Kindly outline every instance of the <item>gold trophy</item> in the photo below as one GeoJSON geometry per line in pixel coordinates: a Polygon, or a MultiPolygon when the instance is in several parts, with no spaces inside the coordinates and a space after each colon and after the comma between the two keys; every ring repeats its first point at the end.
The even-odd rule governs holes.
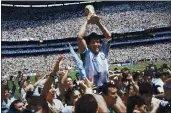
{"type": "Polygon", "coordinates": [[[95,15],[95,10],[93,6],[94,5],[87,5],[85,8],[85,15],[88,16],[89,14],[93,14],[94,13],[95,15]]]}
{"type": "Polygon", "coordinates": [[[95,10],[93,6],[94,5],[87,5],[84,10],[85,15],[88,16],[90,14],[95,14],[91,17],[90,22],[91,24],[95,24],[97,20],[98,22],[99,18],[96,14],[95,11],[95,10]]]}

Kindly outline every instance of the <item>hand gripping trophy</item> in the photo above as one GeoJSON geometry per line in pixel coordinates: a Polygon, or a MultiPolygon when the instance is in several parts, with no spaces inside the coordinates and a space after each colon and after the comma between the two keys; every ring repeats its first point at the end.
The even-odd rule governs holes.
{"type": "Polygon", "coordinates": [[[99,21],[99,17],[96,15],[95,10],[93,6],[94,5],[87,5],[84,10],[85,15],[87,16],[91,15],[90,22],[92,24],[96,24],[97,21],[99,21]]]}

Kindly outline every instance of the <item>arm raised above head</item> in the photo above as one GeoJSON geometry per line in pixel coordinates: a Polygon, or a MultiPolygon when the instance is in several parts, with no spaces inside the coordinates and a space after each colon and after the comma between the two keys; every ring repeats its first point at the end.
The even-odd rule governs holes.
{"type": "Polygon", "coordinates": [[[86,30],[87,24],[87,20],[81,27],[78,34],[78,39],[77,37],[78,41],[78,48],[80,53],[83,53],[85,50],[87,45],[86,44],[86,40],[85,42],[84,37],[86,30]]]}
{"type": "Polygon", "coordinates": [[[107,28],[101,23],[100,22],[96,24],[100,29],[108,42],[109,41],[113,38],[111,38],[111,34],[107,28]]]}
{"type": "Polygon", "coordinates": [[[84,22],[80,29],[78,33],[78,39],[77,37],[78,41],[78,44],[79,52],[82,53],[85,51],[86,47],[87,47],[86,42],[84,39],[85,34],[87,27],[88,24],[90,23],[91,17],[93,14],[89,14],[87,17],[86,21],[84,22]]]}
{"type": "Polygon", "coordinates": [[[50,89],[53,82],[53,77],[57,75],[55,74],[59,71],[59,67],[61,60],[62,62],[63,57],[61,56],[59,56],[57,61],[56,62],[56,63],[53,70],[48,77],[41,92],[41,94],[45,99],[47,97],[49,90],[50,89]]]}
{"type": "Polygon", "coordinates": [[[112,38],[111,39],[111,34],[108,29],[107,29],[105,25],[103,25],[100,21],[100,17],[98,15],[94,14],[90,17],[92,18],[92,23],[97,25],[99,27],[106,39],[106,40],[110,41],[112,38]]]}

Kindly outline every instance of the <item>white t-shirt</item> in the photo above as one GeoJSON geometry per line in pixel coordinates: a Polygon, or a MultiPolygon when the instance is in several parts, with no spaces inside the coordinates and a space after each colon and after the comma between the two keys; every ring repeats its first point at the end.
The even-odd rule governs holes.
{"type": "Polygon", "coordinates": [[[160,78],[154,78],[153,77],[152,82],[155,86],[159,86],[161,87],[157,87],[157,91],[160,93],[164,92],[164,91],[163,87],[164,83],[160,78]]]}
{"type": "Polygon", "coordinates": [[[64,113],[72,113],[72,112],[74,108],[74,106],[65,106],[62,110],[61,112],[64,113]]]}
{"type": "Polygon", "coordinates": [[[60,110],[61,112],[64,107],[61,101],[57,99],[53,99],[53,104],[51,105],[48,101],[48,105],[51,111],[53,111],[53,113],[58,113],[60,110]]]}

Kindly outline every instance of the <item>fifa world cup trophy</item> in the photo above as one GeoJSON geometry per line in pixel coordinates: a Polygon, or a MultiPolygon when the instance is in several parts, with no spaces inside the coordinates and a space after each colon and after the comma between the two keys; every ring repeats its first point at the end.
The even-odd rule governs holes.
{"type": "Polygon", "coordinates": [[[90,14],[95,14],[95,10],[93,6],[94,5],[87,5],[85,8],[85,15],[88,16],[90,14]]]}
{"type": "Polygon", "coordinates": [[[89,14],[93,14],[93,15],[90,20],[91,25],[92,24],[95,24],[97,20],[98,22],[99,18],[96,14],[95,11],[95,10],[93,6],[94,5],[87,5],[84,10],[85,15],[88,16],[89,14]]]}

